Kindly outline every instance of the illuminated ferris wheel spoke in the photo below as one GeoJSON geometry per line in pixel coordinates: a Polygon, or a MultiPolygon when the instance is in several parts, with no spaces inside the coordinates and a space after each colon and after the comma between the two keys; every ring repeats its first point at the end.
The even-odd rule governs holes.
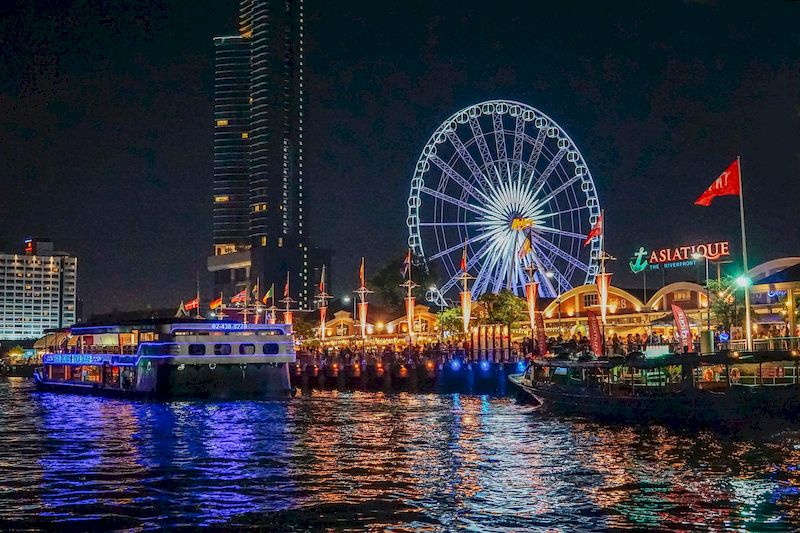
{"type": "Polygon", "coordinates": [[[585,205],[577,207],[560,211],[556,211],[551,213],[543,214],[538,215],[537,218],[540,220],[557,216],[578,211],[585,209],[589,209],[589,207],[585,205]]]}
{"type": "Polygon", "coordinates": [[[493,114],[493,120],[495,143],[498,156],[498,161],[502,163],[507,160],[507,154],[506,149],[504,129],[502,115],[498,114],[493,114]]]}
{"type": "Polygon", "coordinates": [[[462,160],[467,166],[475,181],[485,193],[487,191],[483,184],[489,184],[488,178],[484,175],[459,137],[453,132],[447,132],[446,136],[449,140],[462,160]]]}
{"type": "Polygon", "coordinates": [[[550,163],[542,172],[538,178],[534,187],[534,197],[538,195],[542,188],[547,182],[548,178],[563,157],[566,152],[566,149],[561,149],[556,155],[550,163]]]}
{"type": "MultiPolygon", "coordinates": [[[[562,292],[568,291],[571,287],[568,281],[555,266],[548,256],[546,252],[542,250],[538,243],[532,241],[532,246],[534,250],[534,256],[537,260],[540,272],[552,272],[560,287],[562,292]]],[[[552,296],[556,295],[551,279],[544,275],[544,280],[552,292],[552,296]]]]}
{"type": "Polygon", "coordinates": [[[440,168],[446,175],[455,181],[477,201],[482,202],[486,200],[486,195],[476,188],[444,161],[436,155],[432,155],[430,161],[440,168]]]}
{"type": "Polygon", "coordinates": [[[482,128],[476,118],[469,118],[469,122],[473,137],[478,147],[485,167],[489,168],[493,162],[492,157],[485,139],[482,128]]]}
{"type": "Polygon", "coordinates": [[[452,204],[479,215],[489,214],[487,211],[479,207],[464,201],[457,199],[435,190],[425,187],[420,190],[429,195],[452,204]]]}
{"type": "Polygon", "coordinates": [[[551,243],[551,242],[533,233],[531,237],[532,242],[538,243],[552,253],[576,267],[588,273],[590,269],[588,265],[577,259],[551,243]]]}
{"type": "Polygon", "coordinates": [[[517,115],[515,122],[514,139],[512,160],[519,166],[520,178],[521,180],[522,166],[520,163],[522,156],[524,136],[523,136],[525,124],[521,113],[517,115]]]}
{"type": "Polygon", "coordinates": [[[474,275],[471,290],[475,298],[485,292],[506,289],[522,295],[528,264],[539,270],[540,294],[547,295],[581,284],[594,282],[600,245],[596,240],[584,247],[580,244],[599,215],[600,210],[591,174],[579,151],[567,134],[553,120],[534,108],[518,102],[494,100],[467,107],[454,114],[436,129],[425,146],[416,165],[408,201],[409,246],[426,265],[435,262],[442,277],[441,293],[452,299],[462,275],[457,257],[465,242],[470,247],[467,272],[474,275]],[[534,251],[522,260],[518,255],[526,234],[530,232],[534,251]],[[542,277],[545,271],[556,272],[550,279],[542,277]]]}
{"type": "Polygon", "coordinates": [[[546,126],[541,128],[540,128],[528,160],[528,168],[530,168],[530,175],[528,179],[528,187],[531,184],[537,163],[546,139],[546,126]]]}
{"type": "Polygon", "coordinates": [[[572,178],[555,189],[554,189],[541,199],[537,201],[537,206],[541,206],[545,205],[548,201],[557,195],[564,191],[577,181],[581,179],[581,176],[575,176],[572,178]]]}
{"type": "Polygon", "coordinates": [[[487,232],[478,234],[462,242],[458,242],[458,243],[429,257],[428,259],[433,260],[448,255],[454,251],[463,249],[464,246],[492,237],[492,232],[487,232]]]}
{"type": "Polygon", "coordinates": [[[585,240],[587,235],[557,229],[542,225],[534,227],[534,231],[539,231],[551,233],[556,234],[562,236],[578,239],[581,243],[585,240]]]}

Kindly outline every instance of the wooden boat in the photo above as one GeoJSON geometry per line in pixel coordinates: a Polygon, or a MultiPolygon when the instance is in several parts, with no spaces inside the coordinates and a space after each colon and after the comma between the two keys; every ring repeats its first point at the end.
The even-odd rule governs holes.
{"type": "Polygon", "coordinates": [[[793,419],[800,415],[800,358],[793,352],[757,352],[745,354],[727,352],[708,356],[693,354],[671,354],[649,359],[639,352],[626,358],[579,360],[563,358],[539,358],[532,361],[523,373],[509,376],[510,381],[524,393],[536,399],[545,410],[617,420],[711,423],[719,421],[746,421],[754,416],[793,419]]]}

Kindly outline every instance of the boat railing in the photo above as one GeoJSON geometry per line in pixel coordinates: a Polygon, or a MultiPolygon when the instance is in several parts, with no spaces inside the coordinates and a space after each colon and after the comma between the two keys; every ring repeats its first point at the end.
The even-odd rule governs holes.
{"type": "MultiPolygon", "coordinates": [[[[787,351],[800,349],[800,337],[771,337],[767,338],[758,338],[752,340],[753,346],[753,351],[787,351]]],[[[737,339],[735,340],[730,340],[727,345],[723,344],[722,347],[727,348],[733,351],[747,351],[747,343],[746,339],[737,339]]]]}

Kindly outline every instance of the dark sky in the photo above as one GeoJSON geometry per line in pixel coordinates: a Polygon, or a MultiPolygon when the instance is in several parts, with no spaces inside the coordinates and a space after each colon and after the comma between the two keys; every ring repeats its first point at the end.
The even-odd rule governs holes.
{"type": "MultiPolygon", "coordinates": [[[[591,168],[606,215],[608,249],[623,260],[640,245],[658,246],[721,238],[737,241],[739,216],[735,198],[720,198],[709,208],[692,207],[693,200],[741,152],[752,263],[800,252],[797,207],[800,196],[800,2],[659,2],[657,8],[642,2],[490,2],[480,1],[326,2],[306,0],[308,105],[306,140],[309,223],[314,241],[336,250],[334,289],[349,292],[359,255],[365,254],[372,270],[389,254],[402,254],[406,239],[405,204],[414,163],[431,132],[455,110],[486,99],[502,98],[523,101],[546,112],[570,134],[591,168]]],[[[9,250],[30,235],[46,235],[79,257],[79,290],[88,311],[172,305],[194,293],[195,275],[210,248],[213,77],[212,36],[234,33],[238,3],[232,0],[73,2],[27,0],[0,2],[0,213],[0,234],[9,250]]]]}

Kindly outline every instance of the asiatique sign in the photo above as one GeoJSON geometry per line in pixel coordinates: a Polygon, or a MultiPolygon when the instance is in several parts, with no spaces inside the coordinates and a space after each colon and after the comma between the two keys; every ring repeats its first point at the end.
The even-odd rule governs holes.
{"type": "Polygon", "coordinates": [[[639,273],[648,269],[653,270],[686,267],[695,265],[696,261],[692,256],[697,254],[712,261],[730,255],[730,249],[729,240],[713,242],[649,250],[644,246],[639,247],[629,262],[629,267],[633,273],[639,273]]]}

